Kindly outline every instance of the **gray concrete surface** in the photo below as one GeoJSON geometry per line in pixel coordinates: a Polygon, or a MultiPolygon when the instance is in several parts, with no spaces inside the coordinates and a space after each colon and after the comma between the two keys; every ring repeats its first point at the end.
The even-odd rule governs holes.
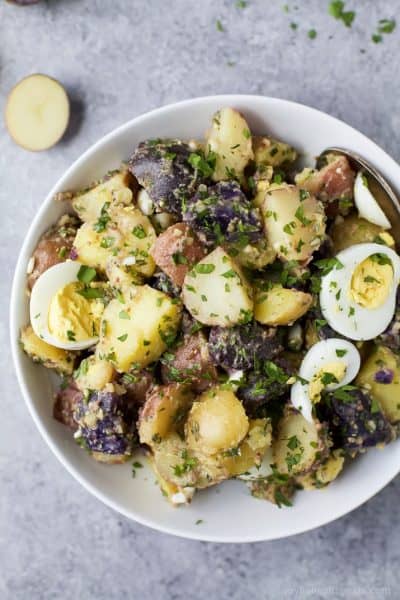
{"type": "Polygon", "coordinates": [[[118,516],[95,500],[64,471],[42,441],[25,408],[13,371],[8,343],[8,306],[10,285],[19,248],[30,222],[46,193],[70,163],[97,138],[128,119],[154,107],[185,98],[215,93],[238,92],[278,96],[306,103],[340,117],[377,141],[396,158],[400,160],[400,86],[398,74],[399,31],[385,37],[383,44],[373,44],[370,38],[379,19],[398,14],[398,0],[371,0],[346,2],[358,12],[351,31],[327,14],[328,0],[288,1],[289,13],[283,11],[284,0],[249,0],[246,9],[235,8],[235,0],[51,0],[29,8],[19,8],[0,0],[0,105],[12,85],[30,72],[41,71],[57,77],[67,86],[74,103],[72,123],[65,140],[50,152],[33,155],[14,146],[0,123],[0,247],[1,251],[0,304],[1,423],[0,432],[0,599],[139,599],[143,600],[203,598],[223,600],[299,598],[308,599],[396,598],[400,597],[399,478],[360,509],[337,522],[313,532],[277,542],[233,546],[191,542],[156,533],[118,516]],[[311,41],[306,34],[313,27],[318,36],[311,41]],[[220,19],[225,31],[218,32],[215,20],[220,19]],[[296,31],[290,28],[291,21],[299,25],[296,31]]]}

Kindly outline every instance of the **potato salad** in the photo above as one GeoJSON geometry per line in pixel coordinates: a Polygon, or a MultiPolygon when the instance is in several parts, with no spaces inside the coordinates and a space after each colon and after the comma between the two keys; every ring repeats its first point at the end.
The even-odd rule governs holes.
{"type": "Polygon", "coordinates": [[[40,239],[27,266],[27,285],[30,297],[30,322],[21,332],[21,346],[32,359],[62,376],[54,401],[54,417],[70,430],[76,442],[95,460],[112,465],[137,460],[139,452],[146,456],[164,495],[174,505],[189,503],[196,491],[232,478],[240,479],[254,496],[282,506],[292,506],[294,491],[319,489],[335,481],[346,464],[371,447],[381,448],[396,438],[400,416],[400,261],[391,232],[391,224],[373,196],[366,173],[354,171],[345,156],[335,152],[319,156],[314,167],[302,168],[301,158],[291,144],[252,132],[244,115],[227,106],[214,114],[204,140],[148,139],[138,144],[128,161],[84,190],[58,193],[54,201],[65,205],[65,214],[40,239]]]}

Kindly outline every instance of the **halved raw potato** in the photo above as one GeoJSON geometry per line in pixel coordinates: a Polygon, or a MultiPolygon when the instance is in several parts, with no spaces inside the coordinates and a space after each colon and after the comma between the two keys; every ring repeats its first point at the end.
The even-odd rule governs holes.
{"type": "Polygon", "coordinates": [[[125,291],[122,298],[112,300],[105,309],[102,317],[100,338],[96,351],[97,358],[109,360],[118,371],[125,372],[131,369],[139,370],[158,359],[161,355],[174,340],[179,325],[181,314],[181,305],[162,292],[145,285],[134,288],[129,292],[125,291]]]}
{"type": "Polygon", "coordinates": [[[325,231],[325,215],[323,207],[310,193],[288,184],[272,185],[266,191],[262,205],[262,212],[266,232],[269,242],[280,258],[287,261],[294,260],[301,262],[309,260],[314,252],[318,249],[324,237],[325,231]]]}
{"type": "Polygon", "coordinates": [[[306,293],[293,289],[288,289],[284,288],[279,284],[274,284],[268,291],[257,291],[255,297],[254,315],[256,320],[265,325],[289,325],[304,315],[310,308],[313,302],[313,298],[311,294],[306,293]]]}
{"type": "Polygon", "coordinates": [[[11,91],[7,100],[5,112],[5,120],[7,128],[11,136],[16,143],[27,150],[38,151],[48,149],[57,143],[65,133],[69,120],[70,110],[68,97],[64,88],[59,82],[52,78],[42,74],[35,74],[22,79],[11,91]]]}
{"type": "Polygon", "coordinates": [[[188,311],[200,322],[207,325],[219,325],[223,327],[230,327],[238,323],[244,323],[251,319],[253,308],[252,291],[240,268],[234,261],[222,248],[218,247],[203,259],[186,275],[183,285],[183,301],[188,311]]]}
{"type": "Polygon", "coordinates": [[[128,205],[132,203],[133,195],[132,188],[134,184],[133,177],[128,170],[115,172],[112,176],[97,184],[86,192],[81,192],[75,195],[72,200],[72,205],[82,221],[95,221],[100,217],[102,209],[106,203],[118,205],[119,204],[128,205]]]}
{"type": "Polygon", "coordinates": [[[223,108],[214,115],[211,130],[207,138],[206,150],[206,154],[212,152],[216,153],[216,163],[213,178],[216,181],[226,180],[232,178],[238,178],[242,177],[244,169],[253,156],[251,132],[246,121],[239,112],[231,108],[223,108]]]}

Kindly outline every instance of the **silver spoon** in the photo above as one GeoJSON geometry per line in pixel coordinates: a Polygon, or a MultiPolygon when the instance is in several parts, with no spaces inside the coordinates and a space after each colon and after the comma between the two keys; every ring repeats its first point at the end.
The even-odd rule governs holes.
{"type": "Polygon", "coordinates": [[[400,204],[398,196],[385,178],[366,160],[355,152],[337,147],[330,147],[323,151],[321,156],[331,153],[345,155],[348,159],[353,169],[357,172],[362,170],[366,176],[368,180],[369,189],[391,223],[391,228],[390,232],[395,240],[397,247],[400,247],[400,204]]]}

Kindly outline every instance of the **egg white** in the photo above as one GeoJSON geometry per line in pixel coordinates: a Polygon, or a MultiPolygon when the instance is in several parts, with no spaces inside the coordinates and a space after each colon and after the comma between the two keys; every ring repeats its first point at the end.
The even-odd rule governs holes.
{"type": "Polygon", "coordinates": [[[82,341],[62,341],[52,335],[49,330],[48,325],[48,319],[50,304],[52,299],[57,292],[66,285],[73,282],[78,281],[77,275],[82,264],[75,261],[67,261],[58,264],[50,268],[43,273],[35,283],[32,289],[30,301],[30,321],[35,334],[49,344],[56,347],[68,350],[82,350],[88,348],[97,343],[99,337],[92,337],[82,341]]]}
{"type": "Polygon", "coordinates": [[[311,422],[313,421],[312,412],[312,403],[309,394],[308,384],[318,372],[324,369],[324,365],[341,362],[346,368],[344,376],[340,382],[327,385],[326,389],[330,391],[348,384],[357,376],[361,363],[360,355],[356,347],[349,341],[338,338],[330,338],[332,339],[323,340],[312,346],[304,357],[299,370],[299,376],[306,382],[297,381],[291,388],[291,402],[294,407],[301,412],[305,419],[311,422]],[[341,351],[346,351],[344,355],[340,357],[341,351]]]}
{"type": "Polygon", "coordinates": [[[390,222],[370,191],[364,180],[365,176],[361,170],[356,177],[354,185],[354,200],[360,216],[361,217],[370,222],[385,229],[391,229],[391,224],[390,222]]]}
{"type": "Polygon", "coordinates": [[[330,326],[338,333],[352,340],[369,340],[375,338],[387,328],[391,321],[395,312],[397,288],[400,282],[400,258],[395,251],[381,244],[369,243],[362,243],[350,247],[340,252],[336,257],[344,267],[334,268],[326,275],[321,278],[320,303],[322,314],[330,326]],[[384,254],[391,260],[393,268],[393,282],[387,298],[382,306],[372,309],[361,306],[354,301],[350,295],[350,289],[353,272],[358,265],[370,256],[377,253],[384,254]]]}

